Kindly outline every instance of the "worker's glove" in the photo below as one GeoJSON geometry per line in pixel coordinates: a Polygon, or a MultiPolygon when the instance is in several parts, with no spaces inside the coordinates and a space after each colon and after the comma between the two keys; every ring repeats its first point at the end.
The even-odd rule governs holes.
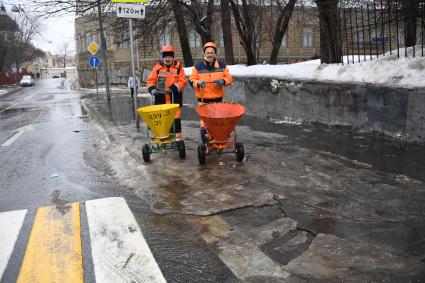
{"type": "Polygon", "coordinates": [[[177,84],[172,84],[174,85],[170,86],[170,90],[173,95],[177,95],[179,91],[179,88],[177,84]]]}
{"type": "Polygon", "coordinates": [[[158,90],[155,88],[153,88],[150,92],[151,95],[154,96],[158,94],[158,90]]]}
{"type": "Polygon", "coordinates": [[[217,87],[223,87],[221,86],[225,85],[225,80],[224,79],[220,79],[215,81],[217,87]]]}
{"type": "Polygon", "coordinates": [[[197,83],[197,87],[200,88],[205,88],[206,84],[206,82],[204,81],[200,81],[197,83]]]}

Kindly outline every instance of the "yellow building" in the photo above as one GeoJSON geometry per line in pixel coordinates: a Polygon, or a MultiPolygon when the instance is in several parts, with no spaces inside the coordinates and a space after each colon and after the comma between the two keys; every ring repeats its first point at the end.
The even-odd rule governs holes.
{"type": "MultiPolygon", "coordinates": [[[[287,63],[292,63],[319,57],[319,25],[316,9],[303,10],[295,9],[292,18],[289,23],[288,31],[283,40],[279,53],[278,62],[282,64],[287,63]]],[[[77,68],[80,75],[80,83],[83,87],[94,85],[96,76],[94,70],[89,66],[88,61],[91,55],[87,48],[90,43],[94,41],[99,45],[99,50],[96,55],[102,60],[102,56],[100,48],[99,24],[97,18],[86,14],[76,19],[75,26],[77,53],[77,68]]],[[[130,50],[128,38],[128,29],[117,32],[112,32],[108,30],[105,33],[107,44],[107,52],[110,80],[111,84],[126,84],[131,71],[130,50]]],[[[176,59],[183,62],[183,58],[176,25],[166,25],[153,41],[155,43],[147,45],[140,39],[137,41],[139,62],[137,67],[140,71],[145,67],[152,67],[159,60],[159,50],[163,45],[170,44],[174,46],[176,53],[176,59]]],[[[194,63],[203,59],[200,36],[188,26],[189,42],[194,63]]],[[[265,31],[257,44],[258,53],[257,57],[259,63],[267,63],[271,53],[272,47],[265,31]]],[[[246,63],[246,52],[240,44],[240,39],[236,27],[233,21],[232,26],[232,34],[235,63],[246,63]]],[[[224,49],[222,37],[222,30],[218,12],[212,28],[214,38],[219,47],[218,58],[224,60],[224,49]]],[[[110,21],[115,19],[115,15],[107,14],[104,19],[106,27],[110,21]]],[[[103,72],[98,71],[97,76],[102,84],[103,72]]]]}

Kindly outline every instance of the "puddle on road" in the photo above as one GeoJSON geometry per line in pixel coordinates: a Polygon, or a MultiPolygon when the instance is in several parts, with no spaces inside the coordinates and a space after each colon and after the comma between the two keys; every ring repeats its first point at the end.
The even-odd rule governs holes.
{"type": "MultiPolygon", "coordinates": [[[[425,146],[411,143],[406,143],[384,136],[357,132],[348,127],[329,126],[319,125],[299,125],[279,124],[273,123],[265,119],[245,115],[241,120],[239,125],[249,126],[252,130],[270,133],[276,133],[284,136],[288,144],[315,150],[343,156],[346,158],[368,165],[372,165],[377,169],[386,172],[403,174],[425,182],[425,146]]],[[[192,120],[197,121],[199,118],[193,109],[184,107],[182,114],[182,120],[192,120]]],[[[257,144],[261,147],[273,147],[272,143],[259,141],[257,144]]]]}
{"type": "Polygon", "coordinates": [[[179,210],[185,206],[181,203],[185,198],[186,192],[190,190],[190,186],[182,180],[176,180],[168,186],[161,186],[157,189],[162,192],[164,196],[163,201],[158,202],[153,205],[153,209],[162,210],[166,209],[179,210]]]}
{"type": "MultiPolygon", "coordinates": [[[[390,138],[372,134],[364,134],[356,132],[346,127],[332,127],[317,125],[297,125],[279,124],[273,123],[265,119],[245,115],[241,120],[239,125],[249,126],[252,130],[269,133],[276,133],[285,137],[286,144],[293,145],[343,156],[351,160],[355,160],[361,164],[369,164],[382,171],[389,172],[397,172],[420,180],[425,181],[425,145],[420,145],[404,143],[390,138]]],[[[98,110],[103,113],[105,117],[116,124],[127,124],[132,123],[134,118],[133,111],[133,101],[129,98],[113,98],[109,108],[106,102],[100,99],[97,105],[98,110]]],[[[194,110],[185,106],[182,112],[182,121],[196,121],[200,119],[194,110]]],[[[260,140],[256,144],[260,147],[273,147],[274,143],[270,142],[264,142],[260,140]]],[[[139,105],[147,105],[149,102],[147,98],[139,99],[139,105]]],[[[196,127],[196,125],[190,124],[190,127],[196,127]]],[[[275,144],[279,145],[280,141],[275,144]]]]}

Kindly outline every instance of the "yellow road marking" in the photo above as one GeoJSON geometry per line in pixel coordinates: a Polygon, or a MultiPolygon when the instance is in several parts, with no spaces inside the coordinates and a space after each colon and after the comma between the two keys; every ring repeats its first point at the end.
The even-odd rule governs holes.
{"type": "Polygon", "coordinates": [[[48,206],[38,208],[36,216],[17,282],[56,282],[60,283],[67,282],[83,282],[82,254],[80,230],[80,209],[79,202],[60,206],[48,206]]]}

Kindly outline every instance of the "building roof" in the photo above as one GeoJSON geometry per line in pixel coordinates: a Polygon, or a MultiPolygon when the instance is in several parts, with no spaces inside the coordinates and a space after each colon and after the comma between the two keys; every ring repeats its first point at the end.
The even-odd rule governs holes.
{"type": "Polygon", "coordinates": [[[11,18],[8,15],[4,14],[0,14],[0,31],[18,31],[20,30],[18,24],[11,18]]]}

